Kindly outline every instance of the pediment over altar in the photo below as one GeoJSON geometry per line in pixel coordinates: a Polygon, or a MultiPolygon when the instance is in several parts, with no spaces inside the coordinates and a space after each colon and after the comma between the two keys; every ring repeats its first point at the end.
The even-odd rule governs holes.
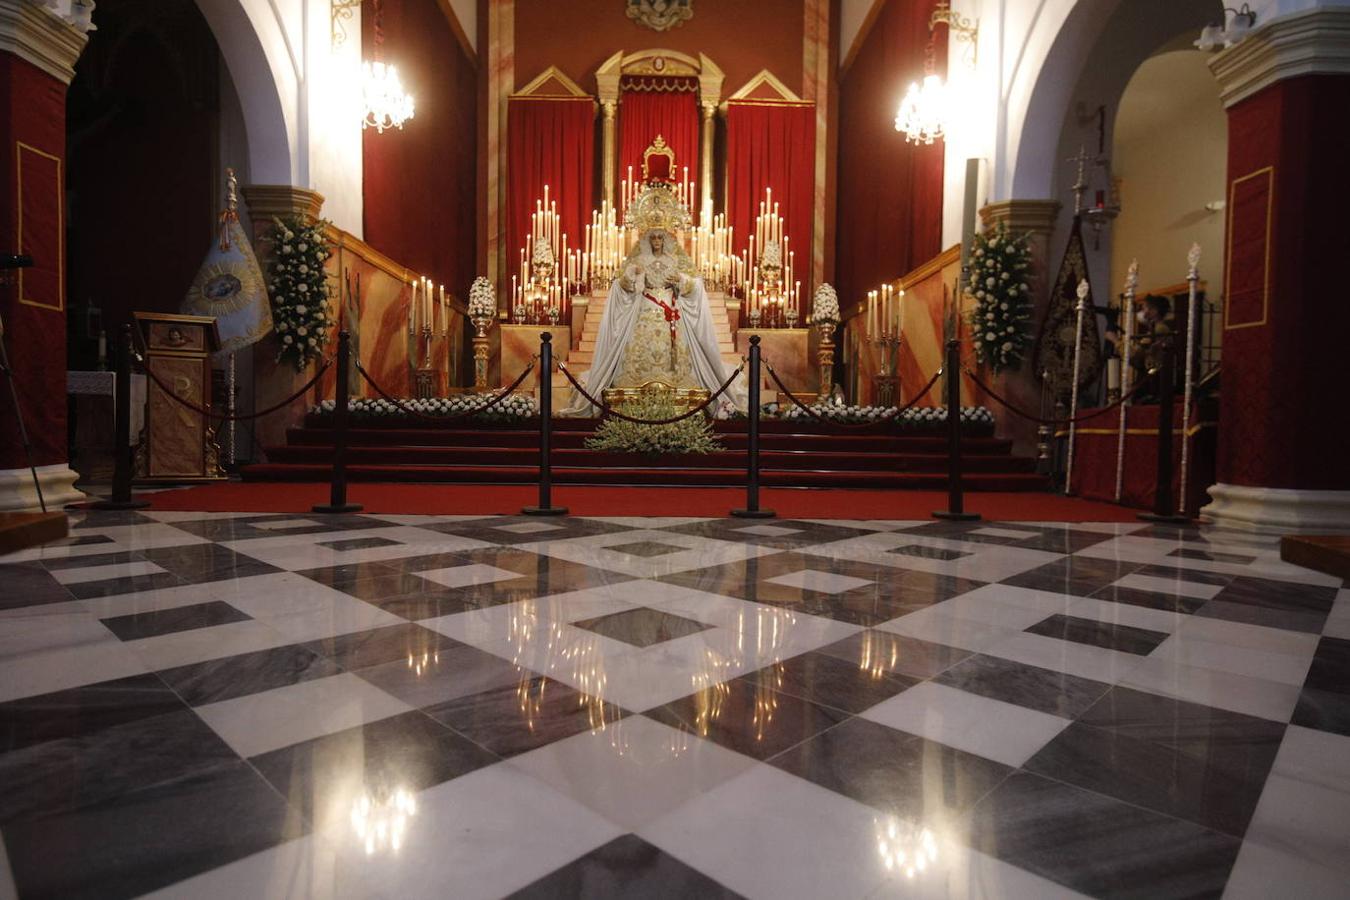
{"type": "Polygon", "coordinates": [[[550,66],[511,96],[518,97],[565,97],[588,98],[592,97],[557,66],[550,66]]]}
{"type": "Polygon", "coordinates": [[[653,48],[629,52],[617,51],[596,70],[597,94],[602,102],[617,102],[621,91],[621,83],[624,77],[643,77],[698,78],[700,103],[716,105],[720,101],[725,74],[706,54],[700,53],[697,57],[677,51],[664,48],[653,48]]]}

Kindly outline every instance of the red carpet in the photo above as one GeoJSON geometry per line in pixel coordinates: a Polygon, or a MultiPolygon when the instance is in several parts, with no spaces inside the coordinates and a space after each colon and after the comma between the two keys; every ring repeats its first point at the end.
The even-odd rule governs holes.
{"type": "MultiPolygon", "coordinates": [[[[523,485],[449,485],[390,483],[357,483],[349,487],[349,501],[364,504],[366,512],[433,515],[518,514],[521,508],[537,502],[537,488],[523,485]]],[[[714,488],[563,486],[554,488],[553,504],[567,506],[573,515],[718,517],[727,515],[730,509],[744,506],[744,489],[714,488]]],[[[946,493],[934,491],[888,491],[769,488],[761,491],[761,507],[775,510],[780,518],[845,519],[926,519],[933,510],[946,508],[946,493]]],[[[328,502],[329,485],[313,483],[244,483],[232,482],[140,495],[158,510],[308,513],[314,504],[328,502]]],[[[1045,493],[966,493],[966,508],[990,520],[1078,522],[1133,522],[1136,511],[1110,504],[1045,493]]]]}

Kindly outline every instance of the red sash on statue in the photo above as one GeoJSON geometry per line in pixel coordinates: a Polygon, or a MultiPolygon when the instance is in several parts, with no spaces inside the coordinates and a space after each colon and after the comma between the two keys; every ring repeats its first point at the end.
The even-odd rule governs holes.
{"type": "Polygon", "coordinates": [[[662,309],[664,313],[665,319],[669,326],[673,364],[677,350],[677,324],[680,318],[678,308],[673,304],[667,304],[648,292],[644,292],[643,296],[662,309]]]}

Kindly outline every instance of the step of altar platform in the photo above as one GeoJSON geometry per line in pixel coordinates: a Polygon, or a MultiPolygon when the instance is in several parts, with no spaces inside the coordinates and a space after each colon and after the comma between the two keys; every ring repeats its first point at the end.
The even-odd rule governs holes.
{"type": "MultiPolygon", "coordinates": [[[[881,429],[849,432],[815,424],[766,422],[761,437],[762,483],[776,486],[941,489],[947,485],[946,437],[937,433],[895,435],[881,429]]],[[[402,427],[377,422],[348,430],[348,469],[351,479],[439,482],[530,483],[538,478],[538,431],[528,427],[486,426],[479,428],[402,427]]],[[[598,424],[596,420],[559,420],[553,433],[553,475],[556,482],[577,484],[740,485],[745,483],[747,460],[745,422],[716,422],[714,426],[726,450],[707,455],[651,457],[587,450],[583,444],[598,424]]],[[[334,435],[324,420],[311,416],[303,427],[290,429],[286,446],[266,448],[268,462],[244,467],[243,478],[256,481],[322,481],[330,478],[334,435]]],[[[1034,472],[1034,460],[1012,455],[1010,442],[992,437],[986,429],[973,431],[962,443],[963,478],[969,490],[1047,490],[1048,480],[1034,472]]]]}

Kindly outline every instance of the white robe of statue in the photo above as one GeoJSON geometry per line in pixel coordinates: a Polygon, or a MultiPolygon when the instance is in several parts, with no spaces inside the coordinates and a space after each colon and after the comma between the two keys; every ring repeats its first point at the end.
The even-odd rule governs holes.
{"type": "MultiPolygon", "coordinates": [[[[601,322],[591,369],[578,377],[591,395],[599,399],[602,391],[612,386],[635,387],[648,380],[661,380],[679,387],[701,387],[715,393],[730,375],[721,358],[709,303],[702,279],[694,275],[692,262],[682,248],[662,230],[653,229],[643,234],[626,260],[622,274],[612,282],[601,322]],[[667,314],[661,303],[678,310],[676,351],[672,360],[667,314]]],[[[731,408],[743,410],[747,407],[743,374],[713,406],[722,416],[731,408]]],[[[595,416],[601,412],[574,390],[572,402],[562,415],[595,416]]]]}

